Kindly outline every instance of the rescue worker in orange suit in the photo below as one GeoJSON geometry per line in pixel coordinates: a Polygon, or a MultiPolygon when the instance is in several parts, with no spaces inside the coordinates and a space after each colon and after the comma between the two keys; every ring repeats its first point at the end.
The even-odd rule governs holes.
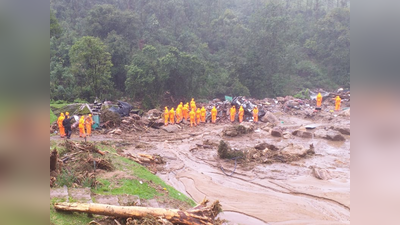
{"type": "Polygon", "coordinates": [[[178,105],[177,109],[176,110],[176,123],[179,124],[181,122],[182,118],[182,112],[181,105],[178,105]]]}
{"type": "Polygon", "coordinates": [[[318,93],[316,99],[316,103],[317,107],[321,107],[322,101],[322,97],[321,93],[318,93]]]}
{"type": "Polygon", "coordinates": [[[215,107],[214,105],[211,111],[211,115],[212,119],[211,122],[214,123],[216,122],[217,110],[215,107]]]}
{"type": "Polygon", "coordinates": [[[85,137],[85,121],[84,116],[81,116],[80,120],[79,121],[79,137],[85,137]]]}
{"type": "Polygon", "coordinates": [[[197,120],[197,124],[200,124],[201,118],[201,112],[200,108],[197,108],[196,115],[197,120]]]}
{"type": "Polygon", "coordinates": [[[195,109],[193,110],[196,111],[196,104],[194,100],[194,99],[193,97],[190,103],[190,104],[191,109],[195,109]]]}
{"type": "Polygon", "coordinates": [[[206,108],[205,110],[204,105],[201,109],[201,122],[205,123],[206,121],[206,108]]]}
{"type": "Polygon", "coordinates": [[[94,123],[92,118],[92,114],[88,114],[90,115],[85,119],[86,131],[87,136],[91,136],[91,132],[92,124],[94,123]]]}
{"type": "Polygon", "coordinates": [[[255,106],[253,110],[253,114],[254,122],[258,122],[258,113],[259,111],[257,106],[255,106]]]}
{"type": "Polygon", "coordinates": [[[242,106],[240,106],[239,111],[239,122],[241,123],[243,120],[244,114],[244,110],[242,106]]]}
{"type": "Polygon", "coordinates": [[[64,113],[61,113],[57,120],[58,128],[59,126],[60,137],[62,138],[66,136],[65,133],[65,129],[62,123],[65,118],[64,113]]]}
{"type": "Polygon", "coordinates": [[[234,123],[236,114],[236,110],[235,106],[232,106],[230,110],[230,119],[232,123],[233,121],[234,123]]]}
{"type": "Polygon", "coordinates": [[[339,111],[340,110],[341,100],[341,99],[338,95],[335,99],[335,111],[339,111]]]}
{"type": "Polygon", "coordinates": [[[183,107],[182,111],[183,113],[183,117],[186,121],[188,118],[188,106],[185,104],[183,107]]]}
{"type": "Polygon", "coordinates": [[[168,125],[169,117],[169,111],[167,107],[165,107],[164,114],[164,125],[167,126],[168,125]]]}
{"type": "Polygon", "coordinates": [[[174,119],[175,121],[175,113],[174,108],[171,108],[170,113],[169,111],[170,123],[173,124],[175,123],[174,119]]]}
{"type": "Polygon", "coordinates": [[[192,108],[189,114],[190,120],[190,126],[192,127],[193,125],[197,126],[195,119],[196,114],[193,108],[192,108]]]}

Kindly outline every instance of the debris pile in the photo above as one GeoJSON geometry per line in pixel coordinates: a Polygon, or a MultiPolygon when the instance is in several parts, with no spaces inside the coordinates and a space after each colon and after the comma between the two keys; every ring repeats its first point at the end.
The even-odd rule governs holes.
{"type": "Polygon", "coordinates": [[[221,140],[219,145],[218,148],[218,155],[221,159],[225,159],[244,158],[244,154],[243,151],[237,150],[231,148],[228,143],[227,143],[222,140],[221,140]]]}
{"type": "Polygon", "coordinates": [[[315,154],[313,143],[307,148],[301,145],[296,145],[292,143],[287,146],[279,150],[265,149],[261,152],[266,156],[266,158],[263,163],[276,163],[274,162],[288,163],[293,161],[297,161],[301,159],[315,154]]]}
{"type": "Polygon", "coordinates": [[[59,154],[56,148],[50,153],[50,187],[63,186],[65,185],[71,187],[93,187],[97,185],[96,176],[96,170],[103,170],[110,171],[114,170],[114,167],[104,152],[98,149],[93,143],[87,142],[82,142],[78,143],[67,140],[63,144],[66,149],[59,154]]]}
{"type": "Polygon", "coordinates": [[[146,154],[140,153],[137,155],[132,155],[131,153],[127,153],[125,154],[121,154],[121,156],[125,157],[134,161],[146,167],[154,174],[157,172],[157,168],[156,164],[165,164],[165,162],[161,156],[157,154],[150,155],[146,154]]]}

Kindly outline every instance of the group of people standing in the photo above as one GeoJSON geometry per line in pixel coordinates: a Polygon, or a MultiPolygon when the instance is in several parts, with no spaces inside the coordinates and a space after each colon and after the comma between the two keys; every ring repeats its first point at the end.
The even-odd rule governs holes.
{"type": "MultiPolygon", "coordinates": [[[[341,102],[341,98],[338,96],[336,96],[335,101],[335,111],[339,111],[340,109],[341,102]]],[[[316,103],[317,107],[321,107],[322,103],[322,97],[321,93],[318,93],[316,99],[316,103]]]]}
{"type": "MultiPolygon", "coordinates": [[[[70,139],[72,132],[71,119],[74,118],[69,116],[69,112],[66,112],[64,116],[64,113],[60,113],[60,115],[57,120],[57,124],[59,128],[60,137],[62,138],[67,137],[67,139],[70,139]]],[[[79,137],[82,137],[91,136],[91,129],[92,125],[94,122],[90,113],[88,116],[81,116],[79,120],[79,126],[78,124],[79,130],[79,137]],[[86,132],[85,130],[86,127],[86,132]]]]}
{"type": "MultiPolygon", "coordinates": [[[[164,125],[166,126],[169,124],[178,124],[185,120],[190,120],[190,126],[196,126],[200,124],[206,122],[206,114],[207,110],[203,107],[197,107],[193,97],[190,103],[183,104],[182,102],[177,106],[176,111],[172,107],[169,111],[167,106],[165,107],[164,114],[164,125]]],[[[211,123],[216,123],[216,119],[218,111],[214,105],[211,111],[211,123]]],[[[231,122],[235,122],[236,113],[236,109],[233,105],[230,110],[230,118],[231,122]]],[[[240,106],[239,111],[239,122],[242,123],[244,115],[244,110],[242,106],[240,106]]],[[[258,109],[256,105],[253,111],[254,122],[258,122],[258,109]]]]}

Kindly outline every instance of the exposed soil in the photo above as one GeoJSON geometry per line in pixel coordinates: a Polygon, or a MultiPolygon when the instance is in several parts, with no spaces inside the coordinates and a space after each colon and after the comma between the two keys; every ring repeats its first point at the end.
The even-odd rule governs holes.
{"type": "MultiPolygon", "coordinates": [[[[124,143],[119,146],[123,154],[159,154],[166,163],[157,166],[157,175],[173,187],[199,202],[205,197],[211,201],[219,200],[225,213],[220,217],[236,223],[250,224],[350,224],[350,113],[323,111],[317,113],[298,110],[283,112],[279,110],[271,110],[279,122],[275,124],[258,122],[251,132],[237,132],[239,135],[226,135],[228,130],[230,134],[235,133],[238,123],[220,122],[216,124],[207,123],[192,128],[187,125],[176,126],[171,134],[167,130],[150,128],[142,132],[127,132],[117,136],[103,135],[90,137],[96,141],[112,140],[124,143]],[[218,155],[218,148],[221,140],[229,144],[230,150],[241,151],[245,157],[241,159],[221,159],[218,155]],[[333,140],[319,134],[332,131],[338,132],[344,137],[333,140]],[[271,129],[278,125],[283,137],[271,137],[271,129]],[[315,129],[306,129],[305,125],[314,124],[315,129]]],[[[125,176],[117,172],[108,172],[118,176],[125,176]]]]}

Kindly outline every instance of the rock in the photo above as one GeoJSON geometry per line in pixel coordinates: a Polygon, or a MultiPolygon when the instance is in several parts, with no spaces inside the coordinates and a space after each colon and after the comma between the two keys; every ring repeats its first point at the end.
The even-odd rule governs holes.
{"type": "Polygon", "coordinates": [[[121,129],[117,128],[118,129],[115,129],[109,132],[108,134],[112,134],[121,135],[122,133],[121,129]]]}
{"type": "Polygon", "coordinates": [[[233,137],[244,134],[246,134],[254,132],[254,126],[253,124],[248,122],[245,122],[239,125],[236,125],[224,128],[223,132],[222,130],[223,135],[233,137]]]}
{"type": "Polygon", "coordinates": [[[329,140],[336,141],[345,141],[345,137],[341,134],[340,133],[340,132],[332,130],[331,130],[329,131],[328,131],[325,138],[329,140]]]}
{"type": "Polygon", "coordinates": [[[159,129],[160,127],[164,126],[164,120],[160,118],[161,119],[154,120],[150,120],[148,124],[149,127],[155,128],[159,129]]]}
{"type": "Polygon", "coordinates": [[[269,149],[273,151],[276,151],[280,149],[281,148],[283,147],[281,146],[276,146],[276,145],[263,142],[264,143],[257,144],[254,148],[258,150],[263,150],[267,149],[267,150],[269,149]]]}
{"type": "Polygon", "coordinates": [[[282,137],[282,132],[283,132],[281,128],[279,127],[274,127],[271,132],[271,135],[275,137],[282,137]]]}
{"type": "Polygon", "coordinates": [[[268,144],[264,142],[263,143],[257,144],[254,148],[258,150],[263,150],[267,148],[268,148],[269,144],[268,144]]]}
{"type": "Polygon", "coordinates": [[[318,179],[323,180],[327,180],[331,178],[330,174],[327,170],[323,169],[316,168],[312,168],[313,172],[313,175],[318,179]]]}
{"type": "Polygon", "coordinates": [[[142,118],[137,114],[133,114],[131,117],[135,120],[139,120],[142,118]]]}
{"type": "Polygon", "coordinates": [[[318,130],[313,134],[317,137],[323,138],[328,140],[337,141],[345,141],[345,137],[337,131],[333,130],[326,131],[321,129],[322,130],[318,130]]]}
{"type": "Polygon", "coordinates": [[[350,127],[341,126],[337,126],[335,127],[330,127],[333,129],[340,132],[342,134],[346,135],[350,135],[350,127]]]}
{"type": "Polygon", "coordinates": [[[292,132],[292,136],[293,135],[304,138],[312,138],[313,134],[311,132],[307,131],[300,130],[296,130],[292,132]]]}
{"type": "Polygon", "coordinates": [[[292,138],[292,137],[291,133],[287,132],[283,132],[282,136],[284,139],[288,139],[292,138]]]}
{"type": "Polygon", "coordinates": [[[283,103],[287,100],[283,97],[276,97],[277,101],[283,103]]]}
{"type": "Polygon", "coordinates": [[[151,118],[157,118],[161,117],[162,113],[163,114],[160,110],[156,109],[152,109],[147,112],[147,116],[151,118]]]}
{"type": "Polygon", "coordinates": [[[338,115],[345,117],[350,117],[350,109],[348,109],[343,111],[338,115]]]}
{"type": "Polygon", "coordinates": [[[263,161],[266,163],[271,163],[275,162],[288,163],[293,161],[297,161],[308,156],[315,154],[313,143],[307,148],[301,145],[296,145],[292,143],[291,143],[279,151],[273,151],[269,150],[265,152],[266,157],[267,155],[267,160],[263,161]]]}
{"type": "Polygon", "coordinates": [[[265,123],[268,122],[272,124],[277,124],[279,121],[277,117],[273,114],[270,112],[268,110],[264,116],[260,118],[260,121],[265,122],[265,123]]]}
{"type": "Polygon", "coordinates": [[[174,124],[173,126],[172,124],[167,126],[162,126],[161,129],[169,133],[175,133],[179,131],[179,129],[178,125],[174,124]]]}

